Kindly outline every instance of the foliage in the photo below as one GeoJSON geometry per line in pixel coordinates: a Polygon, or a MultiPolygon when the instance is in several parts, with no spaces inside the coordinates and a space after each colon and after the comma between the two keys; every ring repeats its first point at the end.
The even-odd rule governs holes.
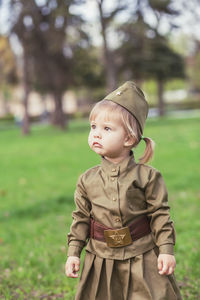
{"type": "Polygon", "coordinates": [[[34,1],[29,2],[21,0],[16,3],[16,1],[11,1],[14,17],[12,32],[16,33],[20,40],[28,56],[29,72],[30,80],[33,88],[38,90],[42,93],[50,92],[54,94],[58,93],[62,94],[70,86],[83,85],[88,86],[92,86],[94,82],[101,82],[104,76],[100,77],[102,70],[100,71],[100,75],[93,70],[98,61],[90,44],[89,38],[86,32],[82,28],[84,21],[81,16],[72,14],[70,10],[71,6],[75,5],[79,6],[85,1],[81,0],[59,1],[45,1],[42,5],[34,1]],[[20,2],[21,6],[20,12],[16,14],[20,2]]]}
{"type": "Polygon", "coordinates": [[[29,76],[30,83],[40,90],[56,93],[61,93],[65,90],[70,79],[70,70],[71,66],[69,56],[68,58],[64,51],[64,47],[67,47],[66,40],[66,27],[73,22],[73,18],[69,12],[69,6],[75,1],[65,1],[59,2],[55,1],[54,4],[50,1],[46,1],[46,3],[42,5],[38,5],[35,1],[26,1],[22,0],[20,1],[11,1],[13,20],[13,25],[11,31],[17,34],[28,60],[29,76]],[[18,8],[20,3],[20,11],[18,8]]]}
{"type": "Polygon", "coordinates": [[[13,84],[14,84],[17,82],[16,63],[15,58],[10,45],[9,38],[5,36],[0,36],[0,85],[13,84]]]}
{"type": "Polygon", "coordinates": [[[133,22],[132,20],[120,26],[118,30],[120,35],[122,35],[122,43],[116,51],[117,55],[121,57],[121,61],[120,62],[119,67],[122,72],[128,72],[130,78],[133,78],[138,80],[144,79],[145,75],[147,72],[147,62],[149,66],[148,58],[151,54],[150,43],[151,40],[148,38],[147,33],[152,29],[148,24],[144,22],[143,17],[140,15],[137,20],[133,22]]]}
{"type": "MultiPolygon", "coordinates": [[[[173,0],[158,1],[154,0],[127,1],[125,4],[118,0],[107,6],[108,0],[95,0],[99,13],[99,18],[94,25],[99,27],[103,45],[98,49],[94,47],[87,31],[88,19],[80,15],[80,6],[85,0],[71,0],[67,1],[49,0],[40,1],[10,0],[10,17],[11,31],[17,35],[23,46],[24,62],[24,88],[25,92],[24,103],[26,117],[22,125],[28,123],[28,95],[31,89],[36,89],[43,93],[51,92],[54,96],[55,112],[51,119],[52,123],[59,126],[63,129],[66,122],[62,106],[62,93],[69,88],[79,88],[83,86],[91,88],[102,88],[107,87],[107,91],[113,90],[117,86],[117,82],[132,79],[136,80],[139,84],[145,79],[156,79],[158,84],[159,114],[164,114],[164,105],[163,94],[165,81],[172,78],[181,78],[185,76],[183,58],[170,48],[167,34],[161,30],[163,24],[167,24],[168,32],[178,26],[178,18],[183,12],[185,6],[189,7],[189,16],[196,10],[184,0],[178,4],[173,0]],[[117,44],[111,33],[117,34],[117,44]],[[119,24],[118,32],[116,29],[119,24]]],[[[194,71],[196,75],[195,85],[198,85],[198,63],[194,71]]],[[[196,4],[198,0],[189,1],[196,4]]]]}
{"type": "Polygon", "coordinates": [[[124,72],[128,72],[129,76],[137,80],[141,80],[145,78],[164,80],[171,78],[184,78],[184,62],[182,57],[168,46],[168,42],[166,38],[158,34],[155,29],[151,28],[144,20],[140,15],[136,22],[130,22],[125,24],[119,28],[119,32],[124,36],[124,41],[117,51],[120,56],[122,57],[120,69],[124,72]]]}
{"type": "MultiPolygon", "coordinates": [[[[17,130],[1,131],[1,141],[0,156],[1,160],[0,209],[0,289],[1,297],[7,299],[60,299],[72,300],[74,297],[77,280],[66,278],[64,274],[64,265],[66,257],[66,237],[71,221],[71,213],[74,208],[73,197],[74,190],[77,179],[80,174],[100,161],[99,157],[88,149],[87,140],[89,125],[84,121],[70,123],[69,132],[63,132],[47,127],[34,127],[31,135],[26,139],[22,138],[17,130]]],[[[189,119],[149,119],[144,134],[153,138],[156,142],[156,154],[152,164],[161,171],[165,179],[169,192],[169,201],[177,232],[176,256],[177,262],[176,276],[180,285],[184,299],[197,300],[200,296],[200,272],[198,263],[200,259],[199,248],[200,231],[199,214],[199,202],[200,198],[199,181],[200,172],[199,167],[199,151],[200,147],[199,138],[199,118],[189,119]]],[[[136,152],[136,160],[143,151],[144,145],[142,141],[136,152]]]]}
{"type": "Polygon", "coordinates": [[[52,124],[64,129],[66,124],[66,117],[63,112],[62,101],[63,94],[69,87],[82,84],[91,86],[95,81],[97,85],[99,81],[99,75],[93,72],[93,66],[97,59],[90,55],[90,47],[88,35],[82,29],[83,20],[80,16],[72,14],[70,8],[74,5],[80,5],[84,0],[56,1],[52,1],[48,0],[43,2],[18,0],[10,0],[11,11],[11,34],[15,33],[18,37],[23,47],[23,81],[25,93],[24,102],[25,110],[25,114],[23,122],[24,132],[28,133],[29,122],[28,111],[28,97],[29,93],[32,89],[36,89],[43,93],[51,93],[54,98],[54,111],[51,118],[52,124]],[[87,70],[83,67],[87,64],[87,70]]]}
{"type": "Polygon", "coordinates": [[[100,88],[105,86],[105,79],[103,75],[104,72],[103,67],[101,61],[99,57],[99,52],[97,48],[91,46],[83,48],[85,47],[74,46],[73,49],[73,61],[74,59],[73,76],[74,80],[73,82],[75,86],[79,87],[84,86],[84,87],[88,87],[91,89],[100,88]]]}

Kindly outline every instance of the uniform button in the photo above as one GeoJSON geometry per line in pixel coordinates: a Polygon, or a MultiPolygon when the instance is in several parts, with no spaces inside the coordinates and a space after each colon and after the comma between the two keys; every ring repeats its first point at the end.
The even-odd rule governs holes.
{"type": "Polygon", "coordinates": [[[116,172],[116,169],[114,168],[113,167],[112,172],[116,172]]]}
{"type": "Polygon", "coordinates": [[[115,179],[116,178],[111,178],[111,182],[112,180],[114,183],[115,179]]]}
{"type": "Polygon", "coordinates": [[[120,218],[118,217],[116,217],[115,220],[115,222],[120,222],[120,218]]]}
{"type": "Polygon", "coordinates": [[[114,201],[118,200],[114,197],[111,199],[114,201]]]}

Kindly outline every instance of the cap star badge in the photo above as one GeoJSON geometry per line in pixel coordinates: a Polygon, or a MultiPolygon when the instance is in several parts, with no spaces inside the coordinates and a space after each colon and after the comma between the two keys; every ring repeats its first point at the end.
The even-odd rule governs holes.
{"type": "Polygon", "coordinates": [[[115,94],[118,95],[120,96],[121,95],[121,91],[119,91],[115,94]]]}

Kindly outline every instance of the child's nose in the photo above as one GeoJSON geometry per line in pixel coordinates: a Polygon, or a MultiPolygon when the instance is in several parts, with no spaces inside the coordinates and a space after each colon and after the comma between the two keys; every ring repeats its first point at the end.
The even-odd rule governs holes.
{"type": "Polygon", "coordinates": [[[100,130],[95,130],[94,134],[94,138],[101,138],[101,134],[100,130]]]}

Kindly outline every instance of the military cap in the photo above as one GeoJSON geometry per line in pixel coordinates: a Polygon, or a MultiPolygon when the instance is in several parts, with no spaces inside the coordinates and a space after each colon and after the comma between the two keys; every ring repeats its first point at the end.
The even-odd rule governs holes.
{"type": "Polygon", "coordinates": [[[139,87],[137,87],[135,83],[131,81],[127,81],[121,86],[112,92],[103,99],[106,100],[110,100],[120,105],[130,112],[136,119],[138,122],[140,126],[142,132],[143,132],[146,118],[147,118],[148,112],[148,104],[142,91],[139,87]]]}

